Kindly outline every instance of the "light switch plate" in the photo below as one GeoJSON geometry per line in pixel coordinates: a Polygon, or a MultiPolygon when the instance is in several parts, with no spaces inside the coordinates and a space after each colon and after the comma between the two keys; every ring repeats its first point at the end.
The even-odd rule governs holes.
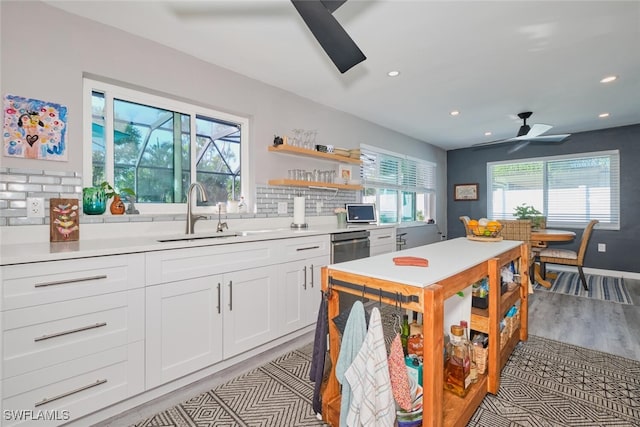
{"type": "Polygon", "coordinates": [[[286,202],[278,202],[277,209],[277,213],[280,214],[287,214],[288,203],[286,202]]]}
{"type": "Polygon", "coordinates": [[[604,243],[598,243],[598,252],[606,252],[606,244],[604,243]]]}

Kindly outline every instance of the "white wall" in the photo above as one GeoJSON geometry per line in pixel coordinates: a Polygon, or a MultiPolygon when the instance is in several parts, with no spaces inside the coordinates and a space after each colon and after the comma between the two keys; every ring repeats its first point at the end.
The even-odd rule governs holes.
{"type": "MultiPolygon", "coordinates": [[[[167,47],[110,27],[67,13],[37,1],[2,1],[0,5],[1,27],[1,57],[0,80],[2,95],[11,94],[59,103],[68,106],[68,162],[41,161],[1,157],[2,167],[82,171],[82,78],[85,74],[155,91],[249,118],[251,126],[250,149],[252,156],[251,168],[256,183],[265,183],[268,179],[282,176],[282,171],[291,168],[292,157],[267,154],[267,146],[272,142],[274,134],[284,135],[294,128],[318,129],[318,143],[327,143],[346,148],[354,148],[363,143],[403,152],[408,155],[433,161],[438,165],[438,218],[442,229],[446,229],[446,151],[342,112],[324,106],[282,90],[197,59],[167,47]]],[[[305,161],[296,160],[296,167],[307,167],[305,161]]]]}

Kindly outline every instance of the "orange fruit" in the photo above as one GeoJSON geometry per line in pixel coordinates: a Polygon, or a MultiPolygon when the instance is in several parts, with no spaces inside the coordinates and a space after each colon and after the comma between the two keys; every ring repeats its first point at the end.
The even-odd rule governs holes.
{"type": "Polygon", "coordinates": [[[494,220],[491,220],[487,225],[487,229],[492,232],[495,232],[499,230],[500,224],[500,223],[494,220]]]}

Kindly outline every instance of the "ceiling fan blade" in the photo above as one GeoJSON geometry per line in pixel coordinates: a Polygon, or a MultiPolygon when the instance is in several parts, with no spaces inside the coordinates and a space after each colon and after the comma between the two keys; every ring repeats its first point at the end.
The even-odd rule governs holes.
{"type": "Polygon", "coordinates": [[[290,0],[314,36],[342,74],[354,66],[366,59],[366,57],[323,3],[323,1],[317,0],[290,0]]]}
{"type": "Polygon", "coordinates": [[[343,4],[347,1],[345,0],[321,0],[321,2],[330,13],[332,13],[336,10],[343,4]]]}
{"type": "Polygon", "coordinates": [[[527,133],[527,134],[522,136],[531,137],[536,137],[546,132],[552,128],[552,126],[551,125],[541,124],[533,124],[531,128],[527,133]]]}
{"type": "Polygon", "coordinates": [[[518,137],[519,140],[523,140],[539,142],[560,142],[570,136],[570,134],[559,134],[555,135],[546,135],[534,137],[518,137]]]}
{"type": "Polygon", "coordinates": [[[513,145],[507,152],[509,154],[511,154],[518,151],[528,145],[532,141],[528,140],[526,140],[513,145]]]}

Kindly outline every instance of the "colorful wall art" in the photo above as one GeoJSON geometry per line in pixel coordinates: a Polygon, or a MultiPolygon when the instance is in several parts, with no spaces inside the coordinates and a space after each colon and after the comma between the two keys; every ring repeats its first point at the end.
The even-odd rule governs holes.
{"type": "Polygon", "coordinates": [[[39,100],[20,97],[13,95],[5,95],[4,100],[4,125],[3,129],[4,149],[4,156],[44,160],[67,161],[67,143],[65,138],[67,117],[67,107],[57,104],[39,100]]]}
{"type": "Polygon", "coordinates": [[[79,199],[54,198],[50,198],[50,242],[58,242],[75,241],[79,240],[79,199]]]}

